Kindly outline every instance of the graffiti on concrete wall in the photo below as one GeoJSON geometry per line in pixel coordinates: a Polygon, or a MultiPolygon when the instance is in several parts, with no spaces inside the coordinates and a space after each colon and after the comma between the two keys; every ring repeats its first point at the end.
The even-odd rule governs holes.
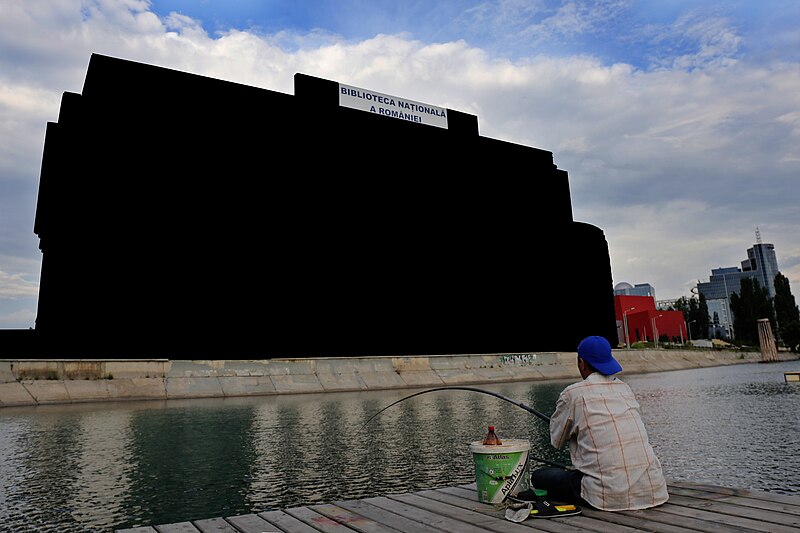
{"type": "Polygon", "coordinates": [[[532,365],[537,363],[537,354],[505,354],[500,357],[500,362],[502,365],[521,366],[525,366],[532,365]]]}

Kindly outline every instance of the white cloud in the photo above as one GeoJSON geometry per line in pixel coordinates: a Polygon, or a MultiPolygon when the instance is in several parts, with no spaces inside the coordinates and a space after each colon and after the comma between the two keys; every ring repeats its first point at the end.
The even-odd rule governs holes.
{"type": "MultiPolygon", "coordinates": [[[[653,283],[659,297],[670,298],[688,294],[686,280],[707,278],[712,267],[738,265],[754,241],[754,227],[759,226],[766,242],[773,242],[795,292],[800,295],[800,212],[797,208],[800,170],[800,70],[795,62],[750,65],[745,58],[730,59],[740,46],[740,38],[723,19],[682,18],[676,26],[692,44],[660,68],[649,72],[624,63],[608,65],[589,55],[551,56],[533,55],[514,61],[493,56],[461,39],[429,44],[400,33],[352,42],[325,31],[263,35],[233,29],[210,37],[194,19],[176,13],[159,20],[145,1],[44,1],[0,3],[0,174],[0,202],[22,197],[31,202],[8,207],[0,203],[0,213],[29,213],[4,225],[3,247],[29,250],[30,265],[37,265],[40,257],[32,227],[45,122],[57,120],[61,92],[80,92],[90,53],[96,52],[290,93],[296,71],[476,114],[482,135],[553,151],[556,164],[569,172],[575,218],[602,227],[610,244],[615,282],[653,283]],[[10,195],[12,183],[25,188],[10,195]]],[[[561,32],[588,30],[601,16],[577,4],[559,14],[561,32]]],[[[28,271],[0,278],[0,295],[30,288],[39,271],[33,266],[28,271]]],[[[529,21],[541,4],[506,3],[499,14],[484,6],[483,16],[505,16],[522,8],[529,21]]],[[[0,257],[0,270],[16,272],[4,257],[0,257]]]]}
{"type": "Polygon", "coordinates": [[[11,273],[0,271],[0,299],[15,299],[21,297],[38,295],[38,282],[26,278],[29,274],[19,273],[11,273]]]}

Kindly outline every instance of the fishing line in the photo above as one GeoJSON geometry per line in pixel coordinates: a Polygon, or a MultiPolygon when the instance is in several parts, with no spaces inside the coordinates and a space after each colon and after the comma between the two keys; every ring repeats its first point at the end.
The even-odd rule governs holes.
{"type": "MultiPolygon", "coordinates": [[[[366,427],[375,417],[389,408],[401,402],[426,393],[449,390],[461,390],[481,393],[490,395],[517,406],[533,414],[545,422],[550,422],[550,417],[540,412],[528,405],[495,392],[483,389],[473,387],[457,386],[449,386],[447,387],[439,387],[418,392],[400,399],[392,403],[381,409],[368,418],[362,425],[362,429],[366,427]]],[[[565,469],[571,469],[571,467],[534,456],[528,457],[548,465],[565,469]]]]}
{"type": "Polygon", "coordinates": [[[454,386],[440,387],[418,392],[409,396],[402,398],[383,408],[374,414],[362,424],[365,426],[376,416],[387,409],[401,402],[419,395],[431,392],[447,390],[463,390],[482,393],[494,396],[524,409],[541,419],[549,423],[550,417],[521,402],[517,401],[495,392],[472,387],[454,386]]]}

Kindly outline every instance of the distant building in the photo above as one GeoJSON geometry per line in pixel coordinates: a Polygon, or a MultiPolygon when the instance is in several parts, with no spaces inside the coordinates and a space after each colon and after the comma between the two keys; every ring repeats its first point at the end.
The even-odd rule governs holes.
{"type": "Polygon", "coordinates": [[[657,309],[654,297],[649,296],[627,295],[615,294],[614,299],[619,345],[633,344],[638,341],[647,341],[652,342],[665,336],[671,342],[682,343],[688,340],[689,335],[683,312],[657,309]]]}
{"type": "Polygon", "coordinates": [[[767,288],[770,299],[774,299],[775,293],[774,280],[779,271],[775,252],[775,248],[773,244],[759,243],[747,250],[748,259],[742,262],[742,270],[746,272],[751,272],[754,278],[758,279],[760,285],[767,288]]]}
{"type": "Polygon", "coordinates": [[[704,296],[708,307],[709,317],[713,331],[709,330],[709,335],[719,336],[721,334],[733,338],[735,335],[733,329],[734,316],[730,308],[730,298],[732,294],[739,294],[741,289],[741,280],[747,278],[757,280],[761,287],[766,287],[769,297],[773,299],[775,295],[774,280],[775,276],[779,272],[774,245],[760,242],[760,236],[757,231],[757,243],[747,251],[748,259],[741,261],[741,267],[724,267],[713,269],[708,282],[697,282],[698,293],[704,296]]]}
{"type": "Polygon", "coordinates": [[[653,286],[647,283],[632,285],[626,282],[621,282],[614,286],[614,295],[639,296],[648,296],[655,299],[655,290],[653,286]]]}
{"type": "Polygon", "coordinates": [[[675,306],[679,299],[669,299],[665,300],[656,300],[656,308],[659,310],[672,310],[675,306]]]}

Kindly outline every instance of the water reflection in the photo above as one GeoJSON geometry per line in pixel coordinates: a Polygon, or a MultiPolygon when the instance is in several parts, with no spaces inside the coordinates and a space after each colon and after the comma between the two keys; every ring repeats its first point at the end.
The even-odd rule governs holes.
{"type": "Polygon", "coordinates": [[[216,513],[219,517],[235,510],[248,509],[246,499],[254,454],[252,427],[254,406],[250,405],[226,405],[194,402],[160,410],[147,409],[131,413],[130,436],[126,443],[129,486],[124,498],[126,514],[137,517],[136,524],[164,523],[195,518],[197,514],[216,513]]]}
{"type": "Polygon", "coordinates": [[[125,445],[130,439],[129,432],[132,412],[127,411],[118,412],[95,412],[73,419],[78,428],[78,440],[75,444],[76,455],[73,487],[74,491],[69,503],[72,519],[88,528],[97,527],[112,523],[115,517],[124,511],[122,501],[130,486],[128,474],[131,456],[127,451],[125,445]]]}
{"type": "Polygon", "coordinates": [[[734,369],[703,369],[690,373],[683,371],[662,375],[635,376],[628,379],[640,399],[643,415],[652,427],[651,440],[664,465],[665,473],[672,479],[702,482],[787,493],[800,493],[800,481],[790,473],[796,470],[800,462],[794,452],[800,443],[800,426],[797,413],[800,408],[800,387],[783,381],[783,371],[798,369],[798,361],[779,364],[757,364],[739,365],[734,369]]]}
{"type": "MultiPolygon", "coordinates": [[[[474,469],[468,445],[483,438],[488,425],[495,425],[501,437],[529,439],[532,457],[568,464],[568,452],[550,447],[547,424],[531,414],[493,396],[458,390],[425,393],[391,407],[363,425],[378,410],[418,390],[261,397],[49,406],[0,409],[0,522],[14,532],[35,531],[86,532],[237,514],[474,482],[474,469]]],[[[800,440],[800,385],[783,381],[783,371],[800,369],[800,361],[766,365],[752,364],[623,377],[636,393],[651,440],[669,478],[788,493],[800,492],[798,444],[800,440]]],[[[559,392],[573,380],[478,386],[526,403],[550,415],[559,392]]]]}

